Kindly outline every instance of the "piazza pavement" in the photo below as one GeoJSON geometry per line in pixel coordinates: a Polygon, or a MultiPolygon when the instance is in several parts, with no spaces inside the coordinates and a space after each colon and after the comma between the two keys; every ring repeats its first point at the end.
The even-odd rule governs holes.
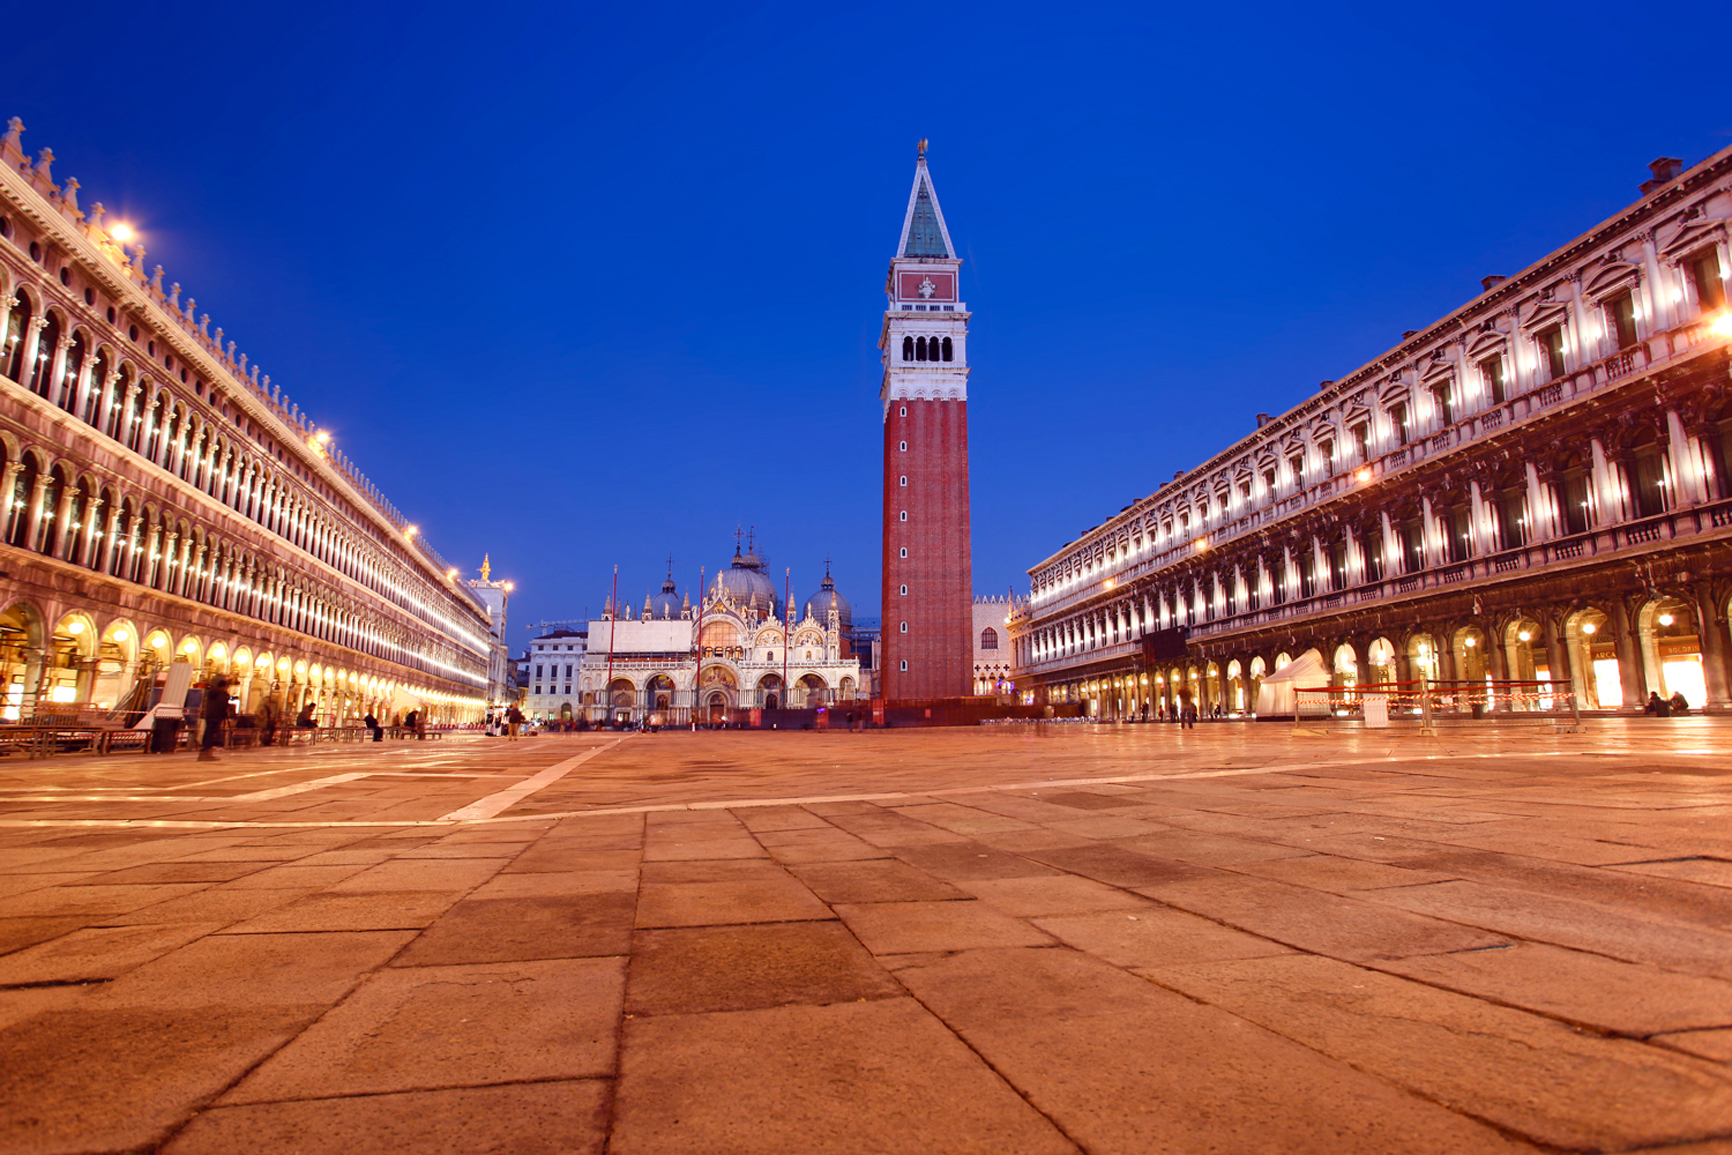
{"type": "Polygon", "coordinates": [[[995,727],[864,732],[593,734],[298,747],[232,752],[215,764],[180,755],[0,761],[0,1153],[503,1152],[1327,1153],[1589,1151],[1732,1155],[1732,720],[1591,719],[1579,733],[1485,723],[1427,738],[1404,732],[1297,733],[1282,725],[995,727]]]}

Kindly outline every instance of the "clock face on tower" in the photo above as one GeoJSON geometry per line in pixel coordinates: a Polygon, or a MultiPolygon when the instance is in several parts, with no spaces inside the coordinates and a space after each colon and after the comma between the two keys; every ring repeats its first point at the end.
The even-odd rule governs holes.
{"type": "Polygon", "coordinates": [[[899,300],[930,302],[955,302],[957,298],[955,273],[947,270],[924,270],[908,271],[898,272],[897,283],[897,296],[899,300]]]}

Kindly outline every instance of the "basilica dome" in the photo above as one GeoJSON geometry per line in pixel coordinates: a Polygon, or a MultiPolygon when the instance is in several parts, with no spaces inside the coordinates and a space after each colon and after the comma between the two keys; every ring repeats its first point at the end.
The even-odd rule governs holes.
{"type": "Polygon", "coordinates": [[[676,620],[682,617],[682,603],[675,593],[675,583],[670,574],[662,585],[660,593],[648,599],[648,617],[657,620],[676,620]]]}
{"type": "Polygon", "coordinates": [[[826,572],[819,591],[806,600],[803,611],[821,625],[827,625],[827,616],[832,607],[837,611],[841,631],[846,635],[852,627],[851,607],[847,599],[836,591],[832,577],[826,572]]]}
{"type": "Polygon", "coordinates": [[[730,567],[718,573],[716,581],[718,589],[725,592],[741,608],[768,617],[777,616],[779,602],[773,581],[763,573],[763,564],[754,551],[743,555],[737,550],[730,567]]]}

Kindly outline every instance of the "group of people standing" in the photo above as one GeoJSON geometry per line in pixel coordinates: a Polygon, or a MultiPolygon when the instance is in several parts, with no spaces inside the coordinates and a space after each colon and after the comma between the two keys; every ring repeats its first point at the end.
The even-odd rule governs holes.
{"type": "MultiPolygon", "coordinates": [[[[225,723],[234,717],[230,678],[222,673],[210,677],[204,689],[199,714],[204,724],[198,756],[200,760],[217,760],[216,748],[225,744],[225,723]]],[[[254,716],[259,746],[270,746],[276,743],[282,715],[274,699],[267,697],[254,716]]],[[[420,740],[425,738],[425,720],[422,711],[412,710],[405,715],[394,717],[391,726],[395,736],[403,737],[411,734],[420,740]]],[[[292,722],[295,730],[313,730],[318,728],[315,702],[307,701],[292,722]]],[[[383,741],[385,727],[373,713],[369,712],[362,719],[362,725],[370,731],[372,742],[383,741]]]]}

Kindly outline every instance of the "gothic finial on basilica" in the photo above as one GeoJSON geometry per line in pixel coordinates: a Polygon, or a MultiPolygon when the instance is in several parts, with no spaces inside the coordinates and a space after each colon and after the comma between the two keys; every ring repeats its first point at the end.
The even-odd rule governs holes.
{"type": "Polygon", "coordinates": [[[490,580],[490,554],[484,554],[484,560],[480,570],[481,580],[486,581],[490,580]]]}
{"type": "Polygon", "coordinates": [[[917,160],[924,163],[928,146],[928,141],[925,137],[918,141],[917,148],[917,160]]]}

